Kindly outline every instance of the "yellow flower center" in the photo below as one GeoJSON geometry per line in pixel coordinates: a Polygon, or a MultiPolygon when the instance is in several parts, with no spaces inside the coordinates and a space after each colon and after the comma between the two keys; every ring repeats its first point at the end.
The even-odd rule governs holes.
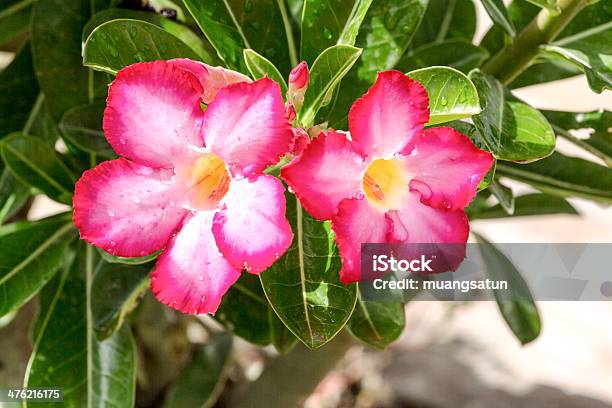
{"type": "Polygon", "coordinates": [[[395,159],[376,159],[369,165],[363,178],[363,190],[368,201],[376,208],[382,211],[386,211],[400,208],[402,202],[409,191],[408,184],[410,180],[409,175],[399,160],[395,159]]]}
{"type": "Polygon", "coordinates": [[[229,189],[231,178],[222,159],[214,153],[205,153],[197,159],[191,171],[190,178],[190,200],[193,207],[204,209],[210,209],[215,208],[228,191],[229,189]]]}

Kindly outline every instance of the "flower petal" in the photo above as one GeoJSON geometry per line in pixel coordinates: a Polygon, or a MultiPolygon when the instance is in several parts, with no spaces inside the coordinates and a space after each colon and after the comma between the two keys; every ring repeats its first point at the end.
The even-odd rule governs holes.
{"type": "Polygon", "coordinates": [[[219,91],[216,98],[206,109],[203,127],[203,133],[206,146],[221,157],[229,166],[232,172],[246,175],[250,175],[263,171],[267,166],[277,163],[281,156],[289,151],[292,144],[293,136],[290,125],[285,116],[285,110],[279,85],[267,77],[251,83],[240,83],[227,86],[219,91]]]}
{"type": "Polygon", "coordinates": [[[375,83],[362,98],[358,99],[353,105],[349,113],[349,130],[356,149],[370,157],[388,157],[413,143],[415,136],[422,130],[424,125],[429,119],[429,99],[426,91],[422,85],[398,71],[386,71],[379,73],[375,83]]]}
{"type": "Polygon", "coordinates": [[[151,276],[151,289],[159,301],[173,308],[185,313],[215,313],[223,296],[231,286],[237,281],[240,275],[240,271],[229,264],[218,250],[211,229],[214,212],[210,211],[198,212],[187,220],[178,234],[170,240],[169,245],[159,257],[154,271],[151,276]]]}
{"type": "Polygon", "coordinates": [[[390,220],[385,214],[371,207],[366,198],[343,199],[339,206],[338,212],[332,219],[332,228],[336,236],[336,240],[342,261],[342,268],[340,272],[340,278],[343,283],[355,282],[365,279],[361,271],[361,244],[368,243],[387,243],[387,237],[392,227],[390,220]]]}
{"type": "Polygon", "coordinates": [[[124,158],[102,163],[93,169],[85,172],[76,185],[73,202],[74,210],[74,223],[80,231],[82,239],[114,255],[129,257],[138,257],[150,254],[162,248],[179,225],[187,212],[179,205],[175,205],[173,200],[178,199],[177,191],[169,181],[170,176],[167,171],[154,169],[136,164],[124,158]]]}
{"type": "Polygon", "coordinates": [[[329,219],[336,213],[338,205],[343,199],[355,196],[361,189],[363,175],[365,167],[362,157],[352,149],[352,144],[345,135],[334,131],[322,133],[311,142],[300,156],[281,170],[282,177],[293,190],[306,210],[314,217],[318,219],[329,219]]]}
{"type": "Polygon", "coordinates": [[[203,114],[200,103],[203,90],[198,80],[188,72],[164,61],[149,62],[133,64],[119,71],[116,78],[110,86],[106,109],[104,113],[103,128],[107,139],[117,154],[124,156],[140,164],[156,167],[170,168],[189,152],[189,146],[203,146],[200,130],[203,114]]]}
{"type": "Polygon", "coordinates": [[[221,67],[207,65],[201,62],[183,58],[167,61],[174,65],[190,72],[199,80],[203,88],[203,102],[209,104],[213,101],[219,90],[228,85],[243,82],[251,82],[250,78],[238,72],[221,67]]]}
{"type": "Polygon", "coordinates": [[[493,163],[493,158],[491,154],[477,148],[468,137],[451,128],[441,127],[425,130],[417,139],[413,150],[404,160],[407,170],[412,176],[410,188],[420,193],[422,202],[433,207],[449,210],[456,210],[465,208],[475,196],[478,185],[493,163]]]}
{"type": "Polygon", "coordinates": [[[240,269],[244,268],[250,273],[258,273],[268,268],[289,248],[293,237],[290,226],[285,216],[286,205],[282,183],[272,176],[263,175],[253,179],[233,180],[228,193],[222,202],[227,206],[214,216],[213,231],[219,250],[233,266],[240,269]]]}

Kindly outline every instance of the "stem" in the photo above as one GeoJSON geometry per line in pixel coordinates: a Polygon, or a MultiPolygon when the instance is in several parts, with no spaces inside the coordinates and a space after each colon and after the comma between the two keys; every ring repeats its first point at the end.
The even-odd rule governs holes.
{"type": "Polygon", "coordinates": [[[531,64],[533,60],[537,57],[540,45],[552,42],[567,25],[583,8],[589,4],[589,0],[559,0],[558,5],[560,11],[556,12],[546,9],[541,10],[538,14],[520,33],[513,42],[505,47],[484,65],[483,71],[496,77],[504,84],[510,83],[531,64]]]}

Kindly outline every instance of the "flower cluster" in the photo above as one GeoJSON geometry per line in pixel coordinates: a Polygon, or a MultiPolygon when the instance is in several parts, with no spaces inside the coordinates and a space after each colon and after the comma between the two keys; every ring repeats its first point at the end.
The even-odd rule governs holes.
{"type": "Polygon", "coordinates": [[[477,186],[492,164],[492,155],[476,148],[467,137],[450,128],[423,129],[429,117],[428,95],[422,86],[398,71],[381,72],[372,88],[354,104],[349,113],[349,133],[327,130],[310,141],[306,130],[291,127],[302,104],[309,80],[308,68],[304,62],[291,72],[286,104],[278,84],[267,78],[254,81],[239,73],[190,60],[182,59],[133,64],[120,71],[110,87],[103,125],[106,138],[120,158],[103,163],[85,173],[77,183],[74,199],[74,219],[83,239],[115,256],[140,257],[161,251],[151,278],[151,288],[158,300],[185,313],[215,313],[222,297],[243,271],[258,274],[272,265],[290,246],[293,235],[285,214],[285,190],[280,180],[263,172],[285,155],[295,159],[281,170],[281,178],[292,188],[306,210],[315,218],[331,221],[343,263],[342,282],[360,280],[359,251],[362,242],[466,243],[469,227],[463,209],[475,195],[477,186]]]}

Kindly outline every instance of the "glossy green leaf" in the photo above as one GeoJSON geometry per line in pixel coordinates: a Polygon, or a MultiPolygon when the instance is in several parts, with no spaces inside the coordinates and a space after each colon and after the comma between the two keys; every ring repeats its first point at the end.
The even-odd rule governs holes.
{"type": "Polygon", "coordinates": [[[226,333],[219,333],[199,349],[192,362],[179,377],[171,390],[164,406],[166,408],[184,408],[189,407],[208,408],[213,406],[219,396],[226,379],[233,344],[232,336],[226,333]]]}
{"type": "Polygon", "coordinates": [[[612,122],[612,112],[602,109],[596,111],[575,113],[571,112],[551,111],[545,111],[543,112],[552,125],[556,133],[588,151],[603,160],[608,167],[612,167],[612,128],[609,127],[612,122]],[[571,131],[583,130],[587,132],[589,136],[579,138],[571,133],[571,131]]]}
{"type": "Polygon", "coordinates": [[[476,10],[473,0],[435,0],[429,1],[422,21],[410,44],[410,48],[414,49],[429,44],[441,42],[450,39],[461,39],[470,43],[476,31],[476,10]]]}
{"type": "Polygon", "coordinates": [[[32,48],[37,77],[42,90],[47,100],[52,102],[48,106],[55,121],[59,121],[64,112],[77,105],[90,102],[96,97],[105,96],[107,89],[107,80],[105,75],[95,73],[82,66],[81,49],[81,30],[94,12],[106,7],[107,0],[37,0],[33,10],[31,26],[32,48]]]}
{"type": "Polygon", "coordinates": [[[607,89],[612,89],[612,21],[595,28],[576,35],[564,38],[551,44],[541,45],[542,55],[546,58],[555,59],[559,58],[564,59],[576,65],[585,73],[590,87],[596,92],[600,93],[607,89]]]}
{"type": "Polygon", "coordinates": [[[452,68],[446,67],[432,67],[421,69],[407,73],[408,76],[422,84],[428,93],[429,99],[430,119],[427,125],[433,125],[469,117],[481,113],[479,98],[475,86],[466,75],[452,68]]]}
{"type": "Polygon", "coordinates": [[[404,306],[401,302],[393,301],[366,301],[360,298],[357,302],[355,309],[347,326],[351,333],[358,339],[370,346],[381,349],[386,347],[398,338],[401,334],[405,326],[405,315],[404,306]]]}
{"type": "Polygon", "coordinates": [[[114,158],[116,155],[106,139],[102,127],[102,121],[105,105],[105,101],[98,101],[91,104],[79,105],[67,111],[62,117],[59,126],[65,138],[80,149],[86,152],[99,155],[106,158],[114,158]]]}
{"type": "Polygon", "coordinates": [[[99,340],[106,339],[118,331],[123,324],[127,315],[133,311],[143,294],[149,287],[149,273],[153,267],[152,263],[135,266],[131,266],[120,264],[113,264],[105,262],[99,262],[94,272],[93,286],[96,290],[92,292],[91,305],[91,312],[96,335],[99,340]]]}
{"type": "Polygon", "coordinates": [[[541,330],[541,323],[538,311],[528,286],[516,268],[507,257],[492,244],[481,236],[474,233],[479,245],[479,250],[484,261],[489,278],[493,280],[504,280],[508,282],[508,293],[503,294],[494,289],[493,293],[501,313],[510,328],[521,343],[526,344],[537,338],[541,330]]]}
{"type": "Polygon", "coordinates": [[[472,71],[469,76],[476,87],[480,100],[480,105],[483,110],[479,115],[473,116],[473,121],[488,148],[497,159],[521,162],[528,162],[540,159],[549,155],[554,150],[556,141],[554,132],[544,116],[537,110],[524,103],[512,100],[508,100],[506,92],[501,84],[494,78],[479,71],[472,71]]]}
{"type": "Polygon", "coordinates": [[[302,59],[311,63],[315,61],[318,55],[331,46],[338,44],[354,45],[360,27],[373,0],[304,0],[301,24],[302,30],[300,53],[302,59]]]}
{"type": "Polygon", "coordinates": [[[466,74],[473,69],[479,67],[481,64],[489,55],[486,49],[477,46],[465,40],[456,39],[427,44],[406,53],[398,63],[395,68],[403,72],[434,66],[446,66],[454,68],[466,74]]]}
{"type": "Polygon", "coordinates": [[[313,219],[304,211],[296,198],[288,194],[287,217],[290,221],[295,235],[292,245],[285,254],[265,272],[260,275],[265,295],[276,313],[287,327],[307,346],[312,349],[320,347],[331,340],[344,326],[352,313],[357,297],[356,284],[345,285],[340,282],[339,273],[341,262],[329,225],[313,219]]]}
{"type": "Polygon", "coordinates": [[[270,61],[253,50],[245,49],[244,52],[244,57],[246,65],[253,79],[259,79],[264,77],[268,77],[274,80],[280,85],[282,94],[285,95],[287,91],[287,85],[283,77],[275,66],[270,61]]]}
{"type": "Polygon", "coordinates": [[[289,59],[295,59],[294,48],[289,19],[284,3],[276,0],[212,0],[205,2],[198,0],[183,0],[186,6],[207,38],[216,50],[221,58],[229,68],[248,74],[247,68],[243,56],[243,49],[252,49],[269,59],[284,75],[288,74],[291,65],[289,59]]]}
{"type": "MultiPolygon", "coordinates": [[[[41,309],[34,332],[34,344],[25,379],[25,385],[29,388],[50,387],[63,389],[63,407],[133,407],[135,402],[135,354],[133,341],[129,327],[124,327],[113,336],[101,342],[96,340],[89,308],[91,290],[91,280],[95,263],[93,247],[80,249],[73,263],[67,267],[43,291],[43,299],[47,301],[41,309]]],[[[58,403],[35,403],[35,407],[55,407],[58,403]]]]}
{"type": "Polygon", "coordinates": [[[105,251],[101,249],[97,248],[98,253],[105,262],[112,264],[135,265],[140,265],[148,263],[154,261],[158,257],[161,252],[161,250],[149,255],[142,257],[123,257],[112,255],[105,251]]]}
{"type": "Polygon", "coordinates": [[[491,192],[497,199],[502,208],[510,215],[514,214],[515,208],[515,199],[512,190],[508,187],[502,184],[498,181],[494,181],[490,184],[489,189],[491,192]]]}
{"type": "Polygon", "coordinates": [[[194,51],[179,39],[158,26],[144,21],[125,19],[116,19],[103,24],[94,29],[88,38],[84,46],[83,64],[93,69],[114,74],[124,67],[138,62],[181,58],[199,59],[194,51]]]}
{"type": "Polygon", "coordinates": [[[124,9],[120,9],[112,8],[95,14],[87,23],[84,28],[82,34],[82,42],[85,43],[87,39],[94,29],[107,22],[118,19],[128,19],[145,21],[155,25],[163,29],[177,38],[190,47],[199,57],[203,61],[212,65],[220,65],[220,61],[212,45],[202,36],[195,33],[188,27],[177,22],[161,16],[155,13],[124,9]]]}
{"type": "Polygon", "coordinates": [[[574,207],[569,202],[563,198],[546,194],[538,193],[534,193],[521,196],[515,197],[514,213],[510,215],[500,204],[471,211],[469,206],[467,210],[470,219],[493,219],[510,217],[533,216],[560,214],[566,214],[577,215],[578,213],[574,207]]]}
{"type": "Polygon", "coordinates": [[[578,197],[602,203],[608,205],[612,204],[612,169],[580,158],[570,157],[556,152],[549,157],[537,162],[525,165],[498,162],[497,170],[499,174],[528,184],[546,193],[566,197],[578,197]]]}
{"type": "Polygon", "coordinates": [[[40,190],[53,199],[65,203],[71,203],[72,192],[76,178],[59,158],[58,155],[39,139],[19,133],[15,133],[2,140],[0,144],[0,154],[7,167],[20,182],[40,190]]]}
{"type": "Polygon", "coordinates": [[[11,225],[0,227],[0,257],[2,261],[0,265],[0,317],[20,307],[35,295],[53,276],[62,264],[70,238],[74,236],[74,230],[69,216],[61,216],[40,221],[30,222],[26,221],[11,225]]]}
{"type": "Polygon", "coordinates": [[[516,34],[516,30],[512,21],[509,16],[505,6],[502,0],[480,0],[485,9],[487,13],[493,22],[504,30],[509,36],[514,37],[516,34]]]}
{"type": "Polygon", "coordinates": [[[30,195],[29,189],[17,180],[14,177],[9,170],[0,165],[0,225],[2,225],[18,212],[27,201],[30,195]]]}
{"type": "Polygon", "coordinates": [[[272,308],[269,308],[269,322],[271,341],[277,351],[282,354],[286,354],[292,350],[299,341],[295,335],[289,330],[276,314],[272,308]]]}
{"type": "Polygon", "coordinates": [[[0,44],[3,44],[28,32],[32,7],[36,0],[0,0],[0,44]]]}
{"type": "Polygon", "coordinates": [[[323,105],[325,100],[351,68],[361,54],[362,50],[348,45],[336,45],[325,50],[315,61],[310,70],[310,81],[309,86],[305,94],[303,107],[298,117],[299,122],[305,127],[312,126],[317,113],[323,105]]]}

